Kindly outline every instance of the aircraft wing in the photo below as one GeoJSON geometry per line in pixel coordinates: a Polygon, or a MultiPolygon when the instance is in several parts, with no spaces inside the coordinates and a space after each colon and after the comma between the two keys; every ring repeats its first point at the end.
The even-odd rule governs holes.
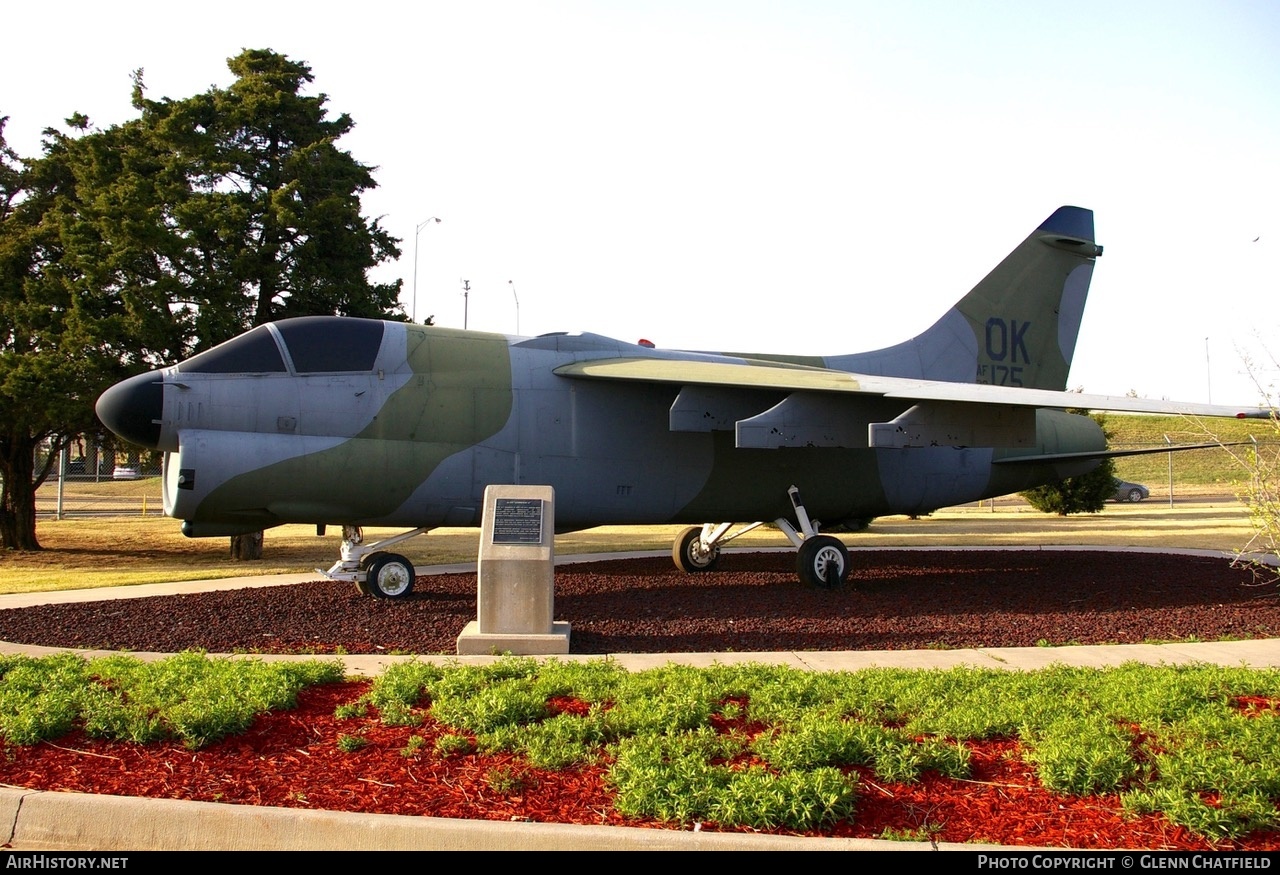
{"type": "Polygon", "coordinates": [[[869,375],[784,363],[749,361],[741,363],[630,357],[577,361],[556,368],[554,373],[566,377],[711,386],[740,389],[850,393],[913,401],[937,401],[1033,407],[1066,408],[1175,415],[1239,418],[1270,418],[1269,410],[1206,404],[980,384],[971,384],[869,375]]]}
{"type": "Polygon", "coordinates": [[[799,390],[841,392],[862,392],[858,382],[860,375],[829,369],[785,363],[765,362],[733,362],[636,357],[620,357],[572,362],[553,369],[558,376],[640,382],[693,384],[748,389],[799,390]]]}
{"type": "Polygon", "coordinates": [[[571,362],[556,368],[554,373],[567,378],[673,384],[683,386],[671,409],[672,431],[734,430],[739,448],[758,448],[842,446],[900,447],[921,446],[996,446],[1030,448],[1035,445],[1037,408],[1082,409],[1206,417],[1269,418],[1270,410],[982,384],[961,383],[859,374],[810,366],[745,359],[740,362],[648,357],[622,357],[571,362]],[[858,397],[902,401],[902,407],[886,420],[882,404],[874,412],[854,402],[858,397]],[[788,393],[781,401],[775,393],[788,393]]]}

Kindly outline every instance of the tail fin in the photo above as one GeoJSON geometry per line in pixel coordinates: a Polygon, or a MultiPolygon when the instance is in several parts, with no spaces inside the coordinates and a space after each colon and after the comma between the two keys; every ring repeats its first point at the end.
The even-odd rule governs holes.
{"type": "Polygon", "coordinates": [[[1094,240],[1093,211],[1063,205],[1048,218],[975,287],[927,331],[906,342],[877,351],[827,358],[828,367],[868,374],[1064,390],[1095,262],[1103,250],[1094,240]]]}

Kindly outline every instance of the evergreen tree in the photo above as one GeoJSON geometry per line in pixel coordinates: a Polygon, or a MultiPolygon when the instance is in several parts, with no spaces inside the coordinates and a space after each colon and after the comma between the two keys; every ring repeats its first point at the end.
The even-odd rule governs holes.
{"type": "MultiPolygon", "coordinates": [[[[1101,459],[1096,468],[1087,473],[1019,493],[1029,503],[1038,510],[1063,516],[1076,513],[1096,513],[1102,511],[1106,501],[1115,494],[1115,470],[1113,458],[1101,459]]],[[[1094,413],[1093,417],[1102,427],[1109,440],[1111,434],[1105,430],[1105,417],[1094,413]]],[[[1087,411],[1070,411],[1083,414],[1087,411]]]]}
{"type": "MultiPolygon", "coordinates": [[[[35,536],[35,489],[48,470],[34,471],[36,451],[55,429],[54,417],[37,408],[30,417],[23,414],[27,398],[43,394],[42,389],[53,381],[57,362],[48,354],[53,337],[60,333],[54,323],[58,320],[58,308],[46,311],[38,284],[42,254],[38,227],[42,205],[32,191],[30,174],[2,136],[6,119],[0,119],[0,480],[0,545],[7,549],[40,549],[35,536]]],[[[42,399],[57,405],[57,397],[42,399]]]]}
{"type": "Polygon", "coordinates": [[[135,73],[133,103],[141,113],[140,124],[162,162],[159,178],[178,185],[160,192],[162,229],[181,241],[185,257],[173,266],[185,288],[180,300],[193,324],[190,340],[197,350],[219,343],[255,325],[285,317],[326,314],[385,317],[395,312],[401,283],[370,283],[368,271],[383,261],[399,257],[398,241],[360,213],[360,194],[375,187],[371,169],[337,147],[336,141],[355,126],[349,115],[327,119],[326,95],[303,96],[300,90],[314,79],[308,66],[267,50],[248,50],[227,62],[237,81],[181,101],[147,99],[141,70],[135,73]]]}
{"type": "Polygon", "coordinates": [[[266,321],[293,316],[326,314],[398,318],[399,283],[371,283],[368,270],[399,255],[398,240],[360,213],[360,195],[376,186],[371,170],[335,144],[354,124],[347,114],[329,120],[325,95],[305,96],[300,91],[314,79],[308,66],[268,50],[249,50],[228,61],[235,83],[181,100],[147,98],[141,70],[134,74],[133,104],[140,117],[109,129],[89,132],[89,120],[79,114],[67,120],[71,133],[48,130],[43,157],[25,163],[4,144],[0,122],[0,474],[4,480],[0,525],[3,547],[35,550],[35,490],[49,470],[34,471],[35,452],[43,442],[56,449],[74,434],[93,430],[92,404],[103,389],[120,378],[197,353],[266,321]]]}
{"type": "MultiPolygon", "coordinates": [[[[35,491],[50,473],[60,451],[74,436],[96,430],[92,404],[105,387],[146,365],[145,349],[155,345],[143,323],[129,315],[133,304],[94,282],[94,276],[76,269],[74,253],[93,235],[86,233],[79,171],[91,160],[86,145],[93,137],[78,138],[46,130],[45,156],[23,161],[4,142],[0,123],[0,479],[0,547],[32,551],[41,548],[36,537],[35,491]]],[[[73,130],[84,131],[89,123],[82,115],[66,120],[73,130]]]]}

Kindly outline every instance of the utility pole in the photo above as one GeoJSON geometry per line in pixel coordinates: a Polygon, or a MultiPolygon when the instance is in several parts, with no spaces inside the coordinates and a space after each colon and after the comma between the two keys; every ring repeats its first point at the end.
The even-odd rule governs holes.
{"type": "Polygon", "coordinates": [[[463,285],[464,309],[464,330],[467,330],[468,318],[469,296],[469,281],[464,279],[461,281],[463,285]]]}

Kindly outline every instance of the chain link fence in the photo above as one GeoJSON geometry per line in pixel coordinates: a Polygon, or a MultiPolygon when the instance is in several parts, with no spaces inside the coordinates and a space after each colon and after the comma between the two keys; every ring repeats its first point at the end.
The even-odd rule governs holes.
{"type": "MultiPolygon", "coordinates": [[[[69,516],[162,514],[162,492],[161,465],[158,455],[136,451],[116,451],[78,442],[54,459],[51,473],[37,491],[36,509],[38,516],[61,519],[69,516]]],[[[48,458],[44,455],[36,457],[36,470],[40,469],[48,458]]]]}

